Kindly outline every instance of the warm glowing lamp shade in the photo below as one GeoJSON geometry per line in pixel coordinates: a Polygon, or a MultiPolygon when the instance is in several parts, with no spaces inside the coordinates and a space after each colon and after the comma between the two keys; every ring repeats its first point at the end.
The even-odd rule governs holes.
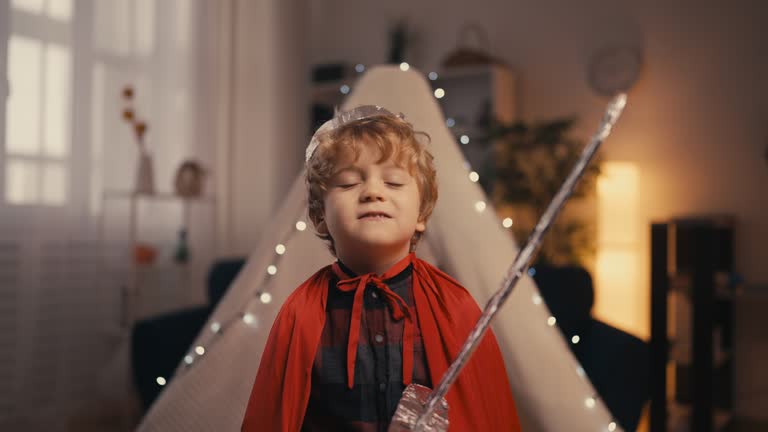
{"type": "Polygon", "coordinates": [[[605,162],[601,168],[601,173],[597,182],[598,205],[596,279],[596,299],[594,311],[596,316],[610,324],[643,338],[648,337],[646,301],[640,282],[639,263],[639,243],[641,228],[638,210],[639,170],[635,164],[626,162],[605,162]]]}

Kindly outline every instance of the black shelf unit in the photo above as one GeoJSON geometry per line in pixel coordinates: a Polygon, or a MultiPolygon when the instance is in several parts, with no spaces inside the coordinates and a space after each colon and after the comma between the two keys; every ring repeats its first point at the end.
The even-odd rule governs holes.
{"type": "Polygon", "coordinates": [[[713,432],[726,429],[731,424],[733,361],[732,357],[733,297],[728,281],[733,271],[733,257],[734,225],[731,217],[689,217],[651,224],[651,389],[650,432],[679,431],[713,432]]]}

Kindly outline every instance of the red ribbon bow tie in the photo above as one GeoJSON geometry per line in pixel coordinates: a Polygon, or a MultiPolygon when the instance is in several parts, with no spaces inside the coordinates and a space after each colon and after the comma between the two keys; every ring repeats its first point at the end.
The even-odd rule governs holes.
{"type": "Polygon", "coordinates": [[[398,321],[405,318],[403,333],[403,384],[407,386],[411,382],[413,370],[413,344],[414,334],[412,313],[405,301],[388,287],[383,281],[397,275],[410,264],[410,255],[380,277],[372,273],[352,278],[348,278],[337,263],[333,265],[333,270],[340,279],[336,287],[345,292],[355,292],[351,315],[347,354],[348,388],[352,388],[354,384],[354,375],[363,306],[363,297],[366,287],[369,283],[376,286],[388,304],[394,320],[398,321]]]}

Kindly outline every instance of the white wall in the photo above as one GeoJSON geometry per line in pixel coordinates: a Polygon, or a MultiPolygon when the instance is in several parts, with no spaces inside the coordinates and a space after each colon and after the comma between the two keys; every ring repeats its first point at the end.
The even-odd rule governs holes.
{"type": "Polygon", "coordinates": [[[222,253],[246,255],[250,253],[260,235],[264,224],[277,208],[301,167],[303,151],[308,138],[308,91],[306,13],[303,0],[257,2],[242,0],[218,4],[225,10],[221,22],[224,26],[220,48],[232,52],[218,56],[220,102],[218,155],[221,174],[219,189],[223,195],[222,206],[223,225],[226,230],[222,253]]]}

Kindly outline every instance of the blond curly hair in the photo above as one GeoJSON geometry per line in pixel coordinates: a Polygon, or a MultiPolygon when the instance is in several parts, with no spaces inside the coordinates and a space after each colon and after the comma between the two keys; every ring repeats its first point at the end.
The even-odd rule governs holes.
{"type": "MultiPolygon", "coordinates": [[[[329,234],[317,232],[318,225],[324,221],[324,198],[328,187],[329,181],[338,170],[338,164],[352,156],[356,162],[364,149],[373,149],[379,153],[378,164],[392,159],[401,167],[407,169],[416,181],[421,202],[419,208],[419,221],[426,223],[433,210],[438,197],[437,178],[432,155],[426,147],[430,141],[429,135],[423,132],[417,132],[409,122],[392,115],[376,115],[344,124],[335,129],[317,136],[319,145],[307,163],[305,178],[308,190],[308,209],[309,217],[315,227],[317,236],[326,241],[332,254],[336,257],[336,252],[333,239],[329,234]]],[[[415,249],[422,233],[417,231],[411,241],[411,252],[415,249]]]]}

